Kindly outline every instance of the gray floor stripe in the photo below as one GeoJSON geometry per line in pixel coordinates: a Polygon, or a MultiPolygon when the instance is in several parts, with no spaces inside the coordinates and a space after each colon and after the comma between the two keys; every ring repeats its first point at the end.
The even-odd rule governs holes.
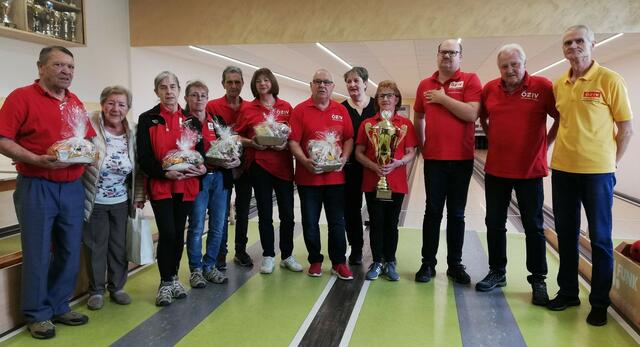
{"type": "MultiPolygon", "coordinates": [[[[259,272],[260,262],[262,258],[262,247],[258,241],[246,249],[254,261],[253,268],[240,267],[229,260],[227,273],[228,283],[220,285],[216,284],[210,284],[204,289],[190,290],[187,298],[175,302],[171,305],[162,309],[112,344],[112,346],[173,346],[209,315],[254,275],[259,272]]],[[[301,225],[297,223],[294,238],[301,234],[301,225]]],[[[276,227],[275,238],[276,251],[278,254],[278,233],[276,227]]],[[[184,284],[188,286],[188,279],[182,279],[184,284]]]]}
{"type": "Polygon", "coordinates": [[[467,267],[467,271],[472,277],[472,285],[464,285],[454,284],[454,289],[458,316],[463,346],[527,346],[501,289],[496,289],[487,293],[476,292],[473,285],[486,275],[488,259],[476,232],[472,231],[466,231],[463,252],[463,262],[467,267]]]}

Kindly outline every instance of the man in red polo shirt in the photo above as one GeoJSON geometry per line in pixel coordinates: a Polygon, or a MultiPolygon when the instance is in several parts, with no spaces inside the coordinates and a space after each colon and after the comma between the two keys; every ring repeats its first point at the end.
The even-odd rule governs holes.
{"type": "Polygon", "coordinates": [[[466,204],[468,189],[473,167],[474,149],[474,125],[480,105],[481,85],[477,76],[472,73],[461,72],[462,46],[457,40],[450,39],[439,43],[437,55],[438,70],[419,84],[416,94],[414,123],[417,137],[422,147],[426,196],[426,204],[423,227],[422,265],[414,279],[419,282],[428,282],[435,275],[436,255],[439,243],[440,227],[445,201],[447,205],[447,275],[457,283],[466,284],[470,283],[470,278],[461,262],[464,237],[464,212],[466,204]]]}
{"type": "MultiPolygon", "coordinates": [[[[63,47],[54,46],[41,49],[37,64],[39,77],[33,84],[16,89],[8,96],[0,110],[0,153],[14,160],[18,174],[14,196],[16,214],[21,229],[22,263],[22,310],[33,338],[43,339],[55,337],[55,322],[70,325],[81,325],[87,323],[89,317],[70,310],[69,302],[74,290],[79,269],[79,260],[83,218],[84,191],[80,178],[84,171],[84,166],[60,163],[55,156],[47,155],[47,149],[55,142],[63,139],[63,131],[67,125],[63,120],[63,114],[71,107],[83,107],[81,101],[68,90],[74,75],[74,61],[72,53],[63,47]]],[[[87,137],[94,137],[95,133],[87,118],[87,137]]]]}
{"type": "Polygon", "coordinates": [[[545,279],[547,274],[546,245],[543,227],[543,185],[542,178],[548,174],[547,161],[547,148],[554,140],[558,125],[557,120],[558,116],[551,81],[543,77],[531,76],[526,71],[526,56],[521,46],[516,44],[508,44],[501,48],[497,56],[497,62],[501,77],[491,81],[483,87],[480,120],[489,141],[485,173],[486,219],[489,260],[489,273],[484,279],[476,284],[476,290],[485,292],[506,285],[506,227],[507,213],[513,190],[515,190],[522,223],[526,237],[526,265],[530,274],[527,278],[532,287],[532,303],[536,305],[547,305],[548,299],[545,279]],[[556,120],[547,135],[547,114],[556,120]]]}
{"type": "Polygon", "coordinates": [[[312,96],[295,107],[290,119],[291,131],[289,142],[291,151],[296,159],[295,180],[300,197],[304,240],[309,254],[308,259],[310,263],[309,276],[318,277],[322,275],[321,265],[324,257],[321,253],[321,244],[319,224],[320,213],[324,205],[328,228],[329,256],[332,263],[332,273],[344,280],[352,280],[353,276],[346,263],[346,249],[344,207],[344,175],[342,168],[352,152],[354,132],[348,112],[345,107],[331,99],[334,83],[332,75],[326,69],[319,69],[314,75],[310,84],[312,96]],[[319,139],[329,130],[337,135],[336,145],[342,148],[340,159],[343,165],[335,171],[323,172],[309,156],[308,145],[310,141],[319,139]]]}
{"type": "MultiPolygon", "coordinates": [[[[247,169],[245,170],[234,180],[235,196],[235,251],[234,262],[242,266],[249,267],[253,266],[252,259],[246,251],[248,224],[248,217],[252,192],[252,188],[247,169]]],[[[207,113],[221,117],[227,125],[233,127],[238,117],[242,105],[246,103],[240,96],[244,82],[241,68],[234,66],[228,66],[223,70],[222,77],[222,85],[226,92],[223,97],[209,101],[206,108],[207,113]]],[[[228,231],[228,223],[225,223],[223,237],[218,258],[216,262],[216,267],[221,270],[226,270],[226,262],[228,231]]],[[[245,165],[235,170],[246,169],[245,165]]]]}

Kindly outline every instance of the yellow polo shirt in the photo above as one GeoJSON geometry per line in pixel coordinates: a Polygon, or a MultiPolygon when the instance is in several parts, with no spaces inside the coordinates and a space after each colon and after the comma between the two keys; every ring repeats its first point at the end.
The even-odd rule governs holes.
{"type": "Polygon", "coordinates": [[[616,132],[615,122],[626,121],[633,118],[626,87],[623,78],[615,72],[600,65],[594,60],[593,64],[586,74],[572,83],[568,71],[554,83],[553,89],[556,100],[556,107],[560,114],[560,122],[551,162],[552,169],[573,173],[582,173],[589,174],[614,172],[617,146],[615,139],[616,132]]]}

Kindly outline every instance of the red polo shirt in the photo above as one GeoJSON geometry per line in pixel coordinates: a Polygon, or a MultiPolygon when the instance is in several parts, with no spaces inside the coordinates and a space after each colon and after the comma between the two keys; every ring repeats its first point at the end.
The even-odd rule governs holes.
{"type": "Polygon", "coordinates": [[[485,172],[500,177],[519,179],[525,179],[542,177],[548,175],[547,156],[547,131],[546,127],[547,115],[557,119],[558,113],[555,107],[555,100],[552,87],[552,82],[543,77],[530,76],[526,72],[521,87],[510,93],[506,91],[500,78],[490,81],[484,86],[482,94],[482,107],[479,116],[488,119],[489,129],[487,136],[490,144],[488,150],[485,172]]]}
{"type": "Polygon", "coordinates": [[[225,95],[220,98],[211,100],[207,103],[206,112],[214,115],[218,115],[222,117],[228,126],[233,126],[235,123],[239,114],[239,112],[245,102],[241,97],[240,99],[240,107],[236,110],[232,109],[229,105],[227,99],[225,95]]]}
{"type": "MultiPolygon", "coordinates": [[[[278,151],[271,149],[261,150],[257,150],[248,146],[245,150],[245,160],[249,166],[254,161],[272,175],[286,181],[293,181],[293,164],[292,155],[288,148],[278,151]]],[[[245,138],[252,139],[255,135],[254,127],[260,123],[264,122],[266,116],[270,111],[262,105],[258,98],[250,102],[245,102],[242,107],[234,128],[237,133],[245,138]]],[[[289,120],[293,109],[289,103],[277,98],[272,110],[276,113],[276,121],[280,123],[289,124],[289,120]]]]}
{"type": "MultiPolygon", "coordinates": [[[[408,119],[396,113],[391,119],[392,124],[399,129],[406,124],[406,134],[403,140],[397,144],[393,158],[399,160],[403,158],[406,149],[414,147],[418,145],[412,122],[408,119]]],[[[375,154],[375,149],[367,136],[365,129],[366,124],[374,125],[383,120],[378,112],[374,117],[364,120],[358,131],[356,144],[365,146],[364,154],[373,161],[377,162],[375,154]]],[[[395,193],[408,193],[408,186],[405,166],[400,166],[386,176],[387,182],[391,191],[395,193]]],[[[379,178],[375,172],[365,168],[363,171],[362,192],[371,192],[375,191],[379,178]]]]}
{"type": "MultiPolygon", "coordinates": [[[[331,99],[329,106],[323,112],[316,107],[311,99],[307,99],[294,108],[290,120],[291,129],[292,131],[289,139],[298,142],[302,148],[304,154],[308,157],[308,153],[307,146],[310,140],[320,139],[322,134],[327,131],[334,131],[340,135],[336,145],[343,147],[343,141],[353,138],[354,133],[348,112],[345,107],[331,99]]],[[[295,182],[299,185],[307,185],[314,186],[344,184],[345,180],[343,171],[317,174],[310,172],[301,164],[297,162],[295,173],[295,182]]]]}
{"type": "MultiPolygon", "coordinates": [[[[76,105],[84,109],[82,102],[74,94],[67,90],[65,92],[65,98],[62,102],[51,95],[39,85],[38,79],[33,84],[19,88],[10,93],[0,110],[0,136],[10,139],[26,149],[38,155],[46,154],[48,148],[54,143],[65,138],[62,133],[68,126],[62,115],[63,110],[76,105]]],[[[72,165],[66,168],[52,170],[18,162],[15,169],[23,176],[38,177],[57,182],[67,182],[76,180],[84,173],[84,165],[72,165]]],[[[86,139],[95,136],[95,132],[87,117],[87,130],[86,139]]]]}
{"type": "Polygon", "coordinates": [[[476,74],[462,72],[458,70],[450,79],[441,84],[438,79],[439,71],[435,72],[432,76],[421,81],[417,89],[414,107],[415,112],[425,114],[425,142],[422,151],[423,159],[446,160],[464,160],[473,159],[474,155],[475,135],[475,123],[462,121],[440,104],[428,103],[425,93],[430,90],[443,88],[447,96],[463,102],[479,102],[481,98],[482,87],[479,79],[476,74]]]}

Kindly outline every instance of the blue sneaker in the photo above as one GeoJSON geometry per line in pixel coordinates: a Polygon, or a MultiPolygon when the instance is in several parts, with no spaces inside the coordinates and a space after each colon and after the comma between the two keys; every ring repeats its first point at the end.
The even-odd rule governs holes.
{"type": "Polygon", "coordinates": [[[394,262],[386,262],[385,264],[384,273],[389,281],[398,281],[400,277],[397,271],[396,270],[396,263],[394,262]]]}
{"type": "Polygon", "coordinates": [[[369,280],[374,280],[378,278],[382,271],[382,264],[379,262],[375,262],[370,265],[369,270],[366,274],[366,279],[369,280]]]}

